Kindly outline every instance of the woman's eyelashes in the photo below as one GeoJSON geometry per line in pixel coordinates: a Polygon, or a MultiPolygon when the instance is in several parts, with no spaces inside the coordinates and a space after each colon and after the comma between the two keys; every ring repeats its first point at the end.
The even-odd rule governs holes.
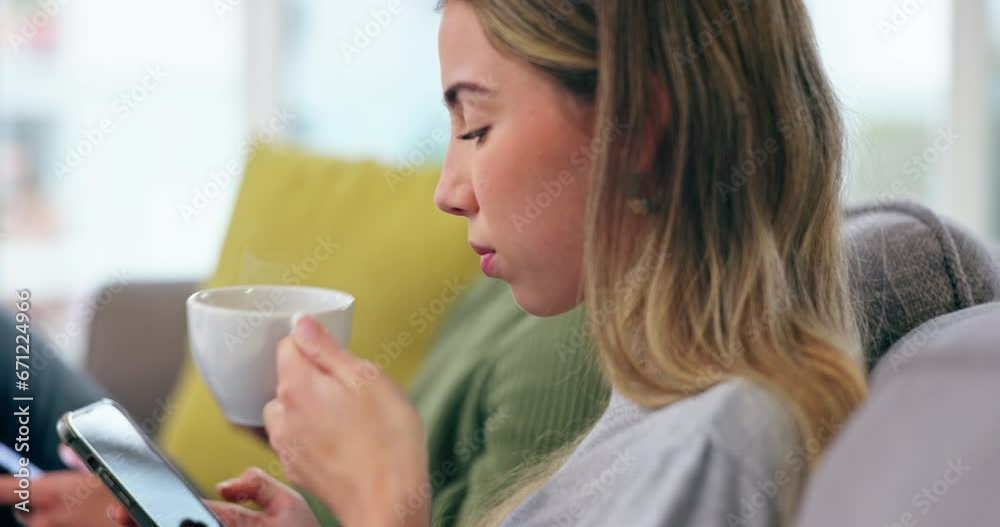
{"type": "Polygon", "coordinates": [[[484,141],[486,135],[491,127],[487,126],[458,136],[457,139],[466,141],[476,139],[477,141],[476,146],[481,145],[484,141]]]}

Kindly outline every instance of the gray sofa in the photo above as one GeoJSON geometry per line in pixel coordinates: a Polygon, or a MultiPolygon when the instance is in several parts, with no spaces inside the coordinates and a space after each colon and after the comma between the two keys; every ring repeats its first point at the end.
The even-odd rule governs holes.
{"type": "Polygon", "coordinates": [[[186,348],[186,320],[184,308],[186,298],[197,289],[198,283],[176,281],[172,282],[130,282],[123,285],[117,282],[102,289],[96,297],[112,299],[95,312],[91,321],[84,367],[119,403],[123,404],[136,420],[155,433],[170,394],[179,376],[186,348]]]}
{"type": "MultiPolygon", "coordinates": [[[[1000,274],[993,252],[965,230],[942,221],[923,206],[901,203],[855,207],[847,213],[844,232],[851,273],[851,283],[872,377],[870,399],[846,425],[814,474],[802,508],[801,527],[839,526],[987,525],[976,521],[1000,511],[988,494],[1000,485],[1000,358],[1000,307],[999,300],[1000,274]],[[958,461],[972,467],[944,490],[938,481],[954,481],[958,461]],[[921,494],[928,487],[932,496],[921,494]]],[[[156,416],[177,378],[185,347],[184,299],[198,286],[194,283],[129,283],[93,320],[85,366],[140,422],[156,416]]]]}
{"type": "Polygon", "coordinates": [[[842,527],[846,526],[903,527],[925,526],[962,527],[998,525],[1000,513],[1000,425],[1000,303],[988,303],[933,319],[910,332],[893,346],[872,374],[870,399],[848,422],[812,477],[803,505],[799,527],[842,527]]]}
{"type": "Polygon", "coordinates": [[[854,269],[851,288],[865,293],[856,297],[867,328],[865,335],[871,368],[870,397],[845,424],[812,475],[800,512],[798,527],[888,527],[997,525],[1000,502],[992,496],[1000,487],[1000,351],[1000,290],[995,252],[961,228],[941,222],[925,208],[905,203],[852,210],[848,215],[848,253],[854,269]]]}

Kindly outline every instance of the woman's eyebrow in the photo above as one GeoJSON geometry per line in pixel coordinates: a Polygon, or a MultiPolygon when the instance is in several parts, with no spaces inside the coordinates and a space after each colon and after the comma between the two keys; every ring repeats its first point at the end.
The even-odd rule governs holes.
{"type": "Polygon", "coordinates": [[[459,81],[448,87],[445,91],[443,101],[446,107],[451,111],[460,110],[462,105],[459,95],[463,90],[474,95],[479,99],[495,94],[493,90],[475,82],[463,81],[459,81]]]}

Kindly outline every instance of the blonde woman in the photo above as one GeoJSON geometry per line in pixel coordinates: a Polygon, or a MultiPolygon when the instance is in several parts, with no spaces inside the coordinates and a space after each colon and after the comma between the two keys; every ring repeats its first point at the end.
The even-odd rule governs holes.
{"type": "MultiPolygon", "coordinates": [[[[859,341],[850,313],[839,235],[841,128],[833,96],[821,67],[803,0],[451,0],[445,3],[439,41],[442,82],[454,132],[436,196],[440,209],[468,219],[469,238],[486,274],[508,283],[522,309],[541,316],[560,314],[585,301],[592,330],[613,396],[605,415],[569,452],[538,473],[517,479],[509,496],[483,508],[483,523],[505,525],[714,526],[791,524],[806,476],[840,424],[865,395],[859,341]]],[[[303,319],[278,349],[279,390],[265,412],[267,428],[291,481],[322,499],[346,526],[428,525],[431,504],[421,422],[401,391],[375,368],[344,351],[310,319],[303,319]]],[[[220,487],[226,499],[255,501],[263,513],[220,502],[211,506],[232,525],[314,525],[300,495],[254,470],[220,487]]]]}

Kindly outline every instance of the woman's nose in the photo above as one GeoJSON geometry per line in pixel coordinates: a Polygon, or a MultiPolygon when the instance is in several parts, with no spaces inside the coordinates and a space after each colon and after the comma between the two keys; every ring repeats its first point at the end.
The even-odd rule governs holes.
{"type": "Polygon", "coordinates": [[[447,213],[460,216],[470,217],[478,211],[478,205],[471,181],[454,170],[449,168],[446,164],[442,171],[435,193],[435,202],[438,208],[447,213]]]}

